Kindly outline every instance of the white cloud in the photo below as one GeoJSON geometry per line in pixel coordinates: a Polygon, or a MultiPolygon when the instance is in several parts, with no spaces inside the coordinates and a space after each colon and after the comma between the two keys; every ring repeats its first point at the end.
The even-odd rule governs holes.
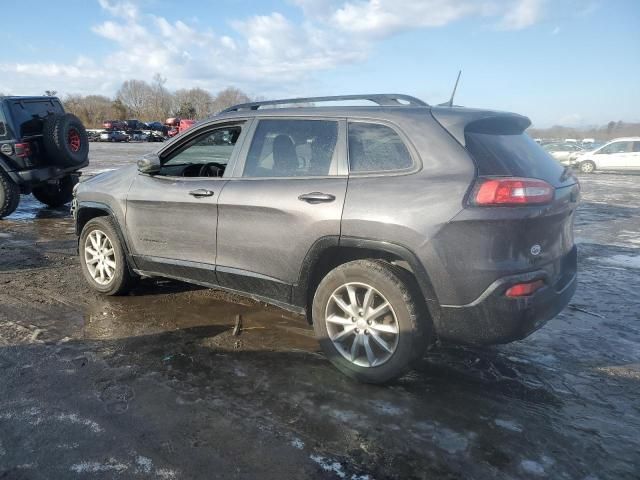
{"type": "Polygon", "coordinates": [[[90,30],[109,43],[111,53],[97,59],[87,51],[70,65],[50,62],[16,63],[0,63],[4,85],[13,93],[38,93],[45,89],[55,89],[63,93],[95,93],[112,94],[124,80],[132,78],[149,79],[157,72],[167,78],[169,88],[201,87],[215,91],[232,84],[256,94],[283,94],[295,92],[304,81],[311,82],[314,73],[349,65],[365,60],[377,43],[384,38],[406,30],[439,27],[466,18],[477,18],[480,23],[498,22],[501,28],[513,30],[528,27],[540,19],[543,0],[289,0],[302,10],[303,22],[295,22],[279,12],[232,20],[233,34],[220,35],[198,21],[175,20],[145,12],[140,3],[124,0],[97,0],[103,12],[112,17],[92,26],[90,30]]]}
{"type": "Polygon", "coordinates": [[[529,27],[539,21],[542,15],[543,6],[544,0],[519,0],[508,8],[500,24],[501,27],[507,30],[518,30],[529,27]]]}
{"type": "Polygon", "coordinates": [[[403,30],[414,28],[443,26],[470,14],[482,11],[483,7],[482,2],[477,2],[441,0],[423,0],[418,2],[410,0],[369,0],[363,1],[347,2],[337,9],[331,18],[340,29],[352,32],[370,34],[376,36],[385,36],[403,30]]]}

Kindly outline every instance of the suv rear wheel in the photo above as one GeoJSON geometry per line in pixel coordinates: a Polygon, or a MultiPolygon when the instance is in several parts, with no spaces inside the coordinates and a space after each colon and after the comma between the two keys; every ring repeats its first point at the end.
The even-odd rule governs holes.
{"type": "Polygon", "coordinates": [[[419,295],[409,274],[405,270],[385,262],[374,260],[357,260],[339,266],[327,274],[316,290],[313,303],[313,318],[314,328],[320,344],[330,361],[343,373],[360,381],[371,383],[383,383],[403,375],[411,366],[412,362],[421,358],[430,341],[427,334],[428,320],[419,295]]]}
{"type": "Polygon", "coordinates": [[[109,217],[99,217],[91,220],[85,225],[80,236],[79,247],[80,260],[84,276],[92,287],[101,293],[108,295],[120,295],[128,292],[133,283],[133,279],[127,264],[125,252],[113,223],[109,217]]]}
{"type": "Polygon", "coordinates": [[[73,196],[73,188],[78,182],[77,176],[71,175],[60,179],[54,183],[48,183],[38,187],[35,187],[32,192],[34,197],[39,201],[53,208],[59,207],[71,201],[73,196]]]}
{"type": "Polygon", "coordinates": [[[9,215],[16,210],[20,199],[20,191],[19,187],[4,171],[0,169],[0,219],[9,215]]]}

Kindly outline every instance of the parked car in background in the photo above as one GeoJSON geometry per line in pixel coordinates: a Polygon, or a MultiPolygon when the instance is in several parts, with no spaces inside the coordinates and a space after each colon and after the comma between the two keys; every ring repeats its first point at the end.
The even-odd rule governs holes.
{"type": "Polygon", "coordinates": [[[173,137],[186,130],[193,126],[196,122],[195,120],[187,119],[182,119],[175,117],[166,119],[165,125],[170,128],[167,134],[168,137],[173,137]]]}
{"type": "Polygon", "coordinates": [[[591,173],[597,170],[640,170],[640,137],[626,137],[612,140],[604,145],[591,151],[583,153],[576,158],[575,162],[579,169],[584,173],[591,173]]]}
{"type": "Polygon", "coordinates": [[[106,130],[126,130],[127,126],[126,122],[118,120],[108,120],[103,122],[103,128],[106,130]]]}
{"type": "Polygon", "coordinates": [[[492,345],[524,338],[553,318],[568,304],[576,288],[577,253],[572,230],[580,189],[571,171],[558,164],[524,132],[531,120],[518,114],[454,107],[430,107],[418,99],[403,95],[356,95],[252,103],[233,107],[191,128],[133,166],[95,176],[78,186],[73,207],[82,273],[92,288],[106,295],[124,294],[140,276],[168,277],[243,294],[307,316],[328,359],[344,373],[364,382],[382,383],[402,375],[438,340],[492,345]],[[369,99],[375,106],[342,107],[262,108],[270,106],[369,99]]]}
{"type": "Polygon", "coordinates": [[[95,142],[100,141],[100,137],[103,130],[97,129],[86,129],[87,133],[88,141],[93,142],[95,142]]]}
{"type": "Polygon", "coordinates": [[[133,130],[128,133],[128,136],[129,134],[131,140],[134,141],[147,141],[149,135],[141,130],[133,130]]]}
{"type": "Polygon", "coordinates": [[[114,131],[106,131],[100,134],[100,141],[105,142],[130,142],[130,136],[122,131],[112,130],[114,131]]]}
{"type": "Polygon", "coordinates": [[[550,154],[554,158],[564,165],[570,165],[572,158],[577,154],[583,152],[583,148],[579,145],[575,143],[552,143],[543,145],[542,148],[550,154]]]}

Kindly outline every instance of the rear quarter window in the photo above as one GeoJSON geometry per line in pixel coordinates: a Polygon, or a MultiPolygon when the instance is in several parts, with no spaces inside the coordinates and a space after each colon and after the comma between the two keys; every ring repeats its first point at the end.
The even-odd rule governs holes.
{"type": "Polygon", "coordinates": [[[535,178],[544,180],[557,185],[566,169],[552,157],[532,139],[525,133],[512,133],[508,134],[490,133],[483,133],[468,131],[465,134],[466,148],[475,161],[480,176],[509,176],[535,178]]]}
{"type": "Polygon", "coordinates": [[[404,142],[396,131],[385,125],[361,122],[350,122],[348,127],[349,157],[350,173],[380,173],[407,170],[413,166],[413,160],[404,142]]]}

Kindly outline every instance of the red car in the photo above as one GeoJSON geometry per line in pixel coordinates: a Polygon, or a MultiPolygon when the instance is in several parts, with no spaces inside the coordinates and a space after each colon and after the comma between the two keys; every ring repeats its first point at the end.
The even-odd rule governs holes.
{"type": "Polygon", "coordinates": [[[170,118],[166,120],[165,125],[171,127],[168,133],[168,137],[172,137],[186,130],[195,124],[196,122],[195,120],[174,118],[170,118]]]}

